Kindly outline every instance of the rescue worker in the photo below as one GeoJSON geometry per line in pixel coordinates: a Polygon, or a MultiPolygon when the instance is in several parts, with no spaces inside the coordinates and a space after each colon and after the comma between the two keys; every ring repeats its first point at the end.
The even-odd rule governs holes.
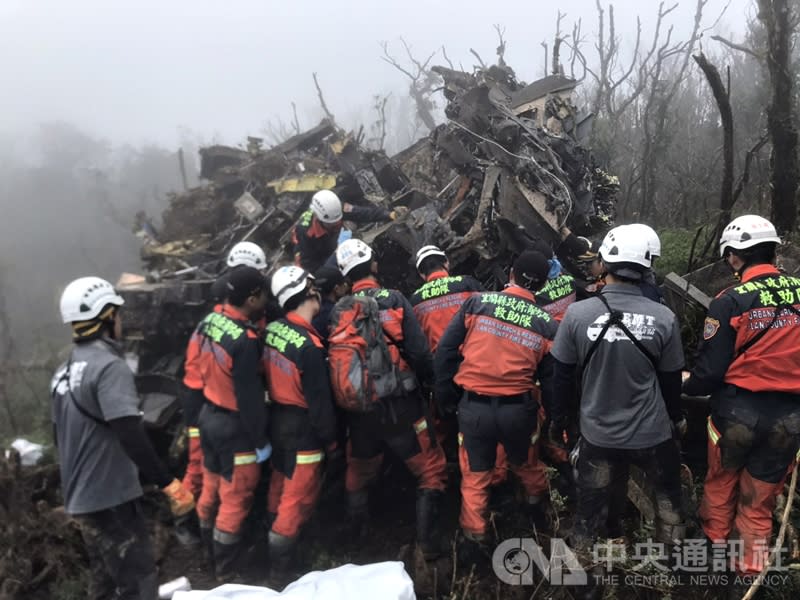
{"type": "Polygon", "coordinates": [[[347,412],[349,435],[347,454],[346,490],[350,517],[356,526],[365,522],[368,515],[368,489],[378,476],[385,447],[403,461],[417,480],[416,523],[418,545],[425,559],[433,559],[439,554],[438,525],[440,508],[447,479],[445,455],[435,439],[420,385],[433,383],[432,359],[426,338],[407,299],[398,291],[381,287],[376,277],[378,267],[371,248],[361,240],[351,239],[342,243],[336,250],[336,259],[342,273],[352,285],[352,294],[373,297],[379,306],[382,326],[393,359],[402,373],[414,373],[417,377],[404,380],[416,383],[399,396],[382,400],[385,410],[366,413],[347,412]]]}
{"type": "Polygon", "coordinates": [[[527,250],[515,260],[510,275],[510,282],[504,291],[477,294],[466,300],[442,336],[435,358],[436,392],[444,403],[458,404],[459,442],[459,463],[462,475],[461,487],[462,501],[460,524],[466,540],[475,549],[487,540],[487,515],[489,493],[498,444],[504,448],[511,470],[520,478],[526,494],[528,511],[539,527],[543,527],[544,515],[543,503],[548,491],[546,471],[538,456],[537,440],[539,432],[539,393],[535,384],[537,376],[542,383],[545,403],[550,403],[552,369],[548,354],[557,326],[556,322],[535,303],[535,292],[545,284],[549,268],[547,258],[539,252],[527,250]]]}
{"type": "Polygon", "coordinates": [[[428,341],[431,352],[435,353],[441,336],[460,307],[473,293],[483,291],[481,284],[472,277],[465,275],[451,276],[449,272],[449,262],[444,251],[434,245],[423,246],[417,253],[415,265],[418,273],[425,283],[412,294],[410,301],[417,319],[428,341]]]}
{"type": "MultiPolygon", "coordinates": [[[[203,382],[197,362],[198,352],[191,355],[187,354],[184,366],[183,384],[179,396],[186,432],[188,451],[188,461],[182,484],[198,499],[202,488],[203,470],[203,456],[198,423],[199,412],[203,404],[203,382]]],[[[265,272],[268,266],[265,253],[257,244],[247,241],[234,244],[226,259],[227,270],[222,273],[211,287],[211,295],[215,305],[214,310],[219,313],[228,294],[227,283],[231,272],[238,267],[247,266],[265,272]]],[[[255,321],[263,321],[260,317],[255,321]]]]}
{"type": "Polygon", "coordinates": [[[196,370],[202,380],[202,392],[205,400],[198,416],[204,462],[202,490],[197,506],[201,535],[208,553],[215,564],[218,579],[226,579],[234,574],[234,565],[241,547],[241,527],[251,508],[254,492],[260,477],[260,464],[270,458],[271,448],[267,436],[267,414],[264,399],[264,385],[261,371],[262,347],[259,330],[252,320],[262,316],[266,300],[266,282],[262,274],[252,267],[240,266],[230,272],[227,283],[228,291],[226,302],[219,311],[212,311],[199,324],[189,342],[187,361],[196,361],[196,370]]]}
{"type": "Polygon", "coordinates": [[[227,295],[227,287],[226,289],[227,276],[232,269],[241,266],[246,266],[251,267],[265,273],[268,267],[266,256],[262,248],[253,242],[244,241],[236,244],[232,247],[226,259],[226,268],[214,283],[211,288],[211,295],[214,302],[220,303],[224,302],[227,295]]]}
{"type": "Polygon", "coordinates": [[[322,480],[322,468],[325,450],[335,450],[337,428],[325,350],[320,335],[310,323],[320,309],[321,297],[314,285],[314,278],[300,267],[287,266],[279,268],[272,277],[271,290],[286,313],[286,317],[272,322],[267,326],[263,366],[269,383],[270,409],[270,438],[273,445],[272,464],[273,468],[269,491],[268,511],[276,515],[268,535],[271,568],[275,577],[285,574],[302,526],[308,521],[319,496],[322,480]]]}
{"type": "Polygon", "coordinates": [[[314,276],[314,283],[321,296],[321,307],[317,315],[313,318],[312,323],[315,329],[322,337],[324,342],[328,335],[331,311],[338,300],[347,295],[349,288],[347,283],[344,277],[336,267],[326,265],[318,269],[314,276]]]}
{"type": "Polygon", "coordinates": [[[723,230],[719,243],[720,256],[741,282],[717,295],[709,307],[695,365],[682,390],[690,396],[711,395],[711,414],[708,421],[708,467],[699,514],[705,534],[713,543],[724,543],[731,538],[743,540],[743,553],[729,557],[738,575],[753,575],[761,570],[772,531],[772,516],[777,495],[783,491],[783,481],[800,445],[800,299],[800,279],[783,275],[775,266],[776,248],[780,239],[774,227],[768,220],[756,215],[745,215],[735,219],[723,230]]]}
{"type": "Polygon", "coordinates": [[[310,208],[302,214],[297,225],[293,228],[292,241],[294,248],[295,264],[313,273],[331,259],[335,252],[344,219],[357,223],[385,222],[398,219],[408,212],[407,208],[399,207],[391,211],[379,206],[357,206],[347,203],[343,206],[338,196],[332,190],[320,190],[313,195],[310,208]]]}
{"type": "MultiPolygon", "coordinates": [[[[551,353],[555,361],[555,388],[559,390],[559,400],[551,406],[549,435],[557,444],[568,424],[567,408],[575,395],[576,375],[580,376],[581,397],[579,406],[581,438],[577,450],[577,505],[572,541],[579,551],[589,551],[595,536],[605,530],[609,538],[622,536],[621,521],[630,464],[636,465],[650,475],[655,494],[656,536],[659,542],[670,544],[684,537],[685,528],[681,502],[680,455],[673,436],[675,431],[684,432],[686,427],[680,408],[680,379],[684,360],[677,317],[666,307],[643,297],[639,284],[651,261],[647,241],[636,229],[620,226],[608,232],[599,250],[606,284],[598,296],[575,303],[569,307],[559,327],[551,353]]],[[[590,588],[590,593],[596,593],[600,588],[590,588]]]]}
{"type": "MultiPolygon", "coordinates": [[[[427,339],[431,352],[435,353],[440,339],[450,322],[461,306],[472,294],[483,290],[481,283],[467,275],[453,276],[449,275],[449,262],[445,253],[435,245],[425,245],[416,254],[416,270],[425,282],[410,298],[414,313],[427,339]]],[[[454,413],[446,414],[443,407],[434,402],[435,414],[434,423],[439,443],[446,446],[448,457],[455,451],[455,437],[457,426],[454,413]]]]}
{"type": "Polygon", "coordinates": [[[661,253],[661,243],[658,234],[649,225],[637,223],[628,226],[640,232],[640,233],[647,241],[651,256],[651,267],[644,272],[640,286],[644,296],[654,301],[663,303],[663,295],[658,285],[653,267],[656,259],[660,257],[661,253]]]}
{"type": "Polygon", "coordinates": [[[65,511],[78,522],[90,561],[89,598],[98,600],[110,598],[152,600],[158,597],[158,580],[154,554],[140,502],[143,493],[139,480],[140,473],[146,481],[156,484],[168,496],[173,516],[182,518],[194,508],[193,496],[167,470],[157,456],[144,430],[134,376],[123,356],[120,308],[124,302],[109,282],[97,277],[84,277],[71,282],[64,290],[59,304],[63,323],[72,325],[73,346],[68,361],[56,371],[51,386],[54,438],[58,450],[65,511]]]}

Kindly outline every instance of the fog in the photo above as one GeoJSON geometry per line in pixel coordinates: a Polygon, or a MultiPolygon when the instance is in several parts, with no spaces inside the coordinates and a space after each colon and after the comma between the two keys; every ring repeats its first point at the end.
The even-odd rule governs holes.
{"type": "MultiPolygon", "coordinates": [[[[0,68],[6,93],[0,94],[0,131],[22,132],[38,122],[57,119],[68,121],[97,136],[130,143],[155,142],[174,146],[179,141],[179,127],[230,143],[257,132],[267,119],[279,115],[289,119],[291,101],[296,102],[303,126],[315,123],[320,113],[310,73],[317,72],[331,109],[340,121],[353,125],[369,107],[371,95],[391,91],[402,96],[406,85],[402,75],[380,59],[380,42],[386,41],[402,56],[398,37],[403,36],[421,58],[445,45],[450,59],[469,68],[476,62],[468,50],[473,47],[486,61],[493,62],[497,40],[492,24],[506,27],[507,60],[525,81],[544,75],[543,41],[552,44],[558,10],[566,14],[562,27],[568,31],[580,17],[589,43],[598,20],[594,0],[529,1],[353,0],[303,0],[295,2],[268,0],[240,0],[224,3],[213,0],[141,0],[132,4],[102,0],[3,0],[0,4],[0,68]]],[[[645,37],[651,29],[658,4],[655,0],[618,0],[614,3],[618,31],[624,46],[632,47],[637,13],[642,16],[645,37]]],[[[683,0],[669,19],[676,39],[684,39],[691,30],[695,1],[683,0]]],[[[734,0],[717,28],[724,32],[739,30],[752,2],[734,0]]],[[[708,0],[705,21],[710,26],[728,1],[708,0]]]]}
{"type": "MultiPolygon", "coordinates": [[[[1,0],[0,5],[0,71],[4,87],[0,99],[0,295],[0,310],[9,320],[0,332],[19,354],[63,344],[68,338],[57,318],[57,299],[61,288],[74,277],[96,273],[115,281],[121,271],[139,269],[138,242],[131,230],[134,213],[142,209],[155,216],[163,209],[167,192],[180,186],[175,150],[182,146],[189,159],[190,178],[193,182],[196,146],[213,141],[239,145],[247,135],[263,134],[268,121],[291,121],[291,103],[296,102],[301,128],[318,123],[321,113],[311,74],[316,72],[336,120],[345,127],[369,125],[374,94],[391,94],[395,121],[413,121],[405,76],[380,58],[384,40],[393,54],[403,59],[401,35],[421,60],[444,47],[453,63],[469,71],[476,62],[471,47],[488,63],[494,62],[497,39],[493,24],[505,27],[506,60],[527,82],[545,75],[543,41],[552,46],[558,9],[566,14],[561,30],[568,33],[581,17],[587,48],[592,47],[598,18],[594,0],[563,0],[559,2],[409,0],[385,2],[370,0],[281,2],[270,0],[238,0],[224,4],[215,0],[141,0],[133,4],[95,0],[1,0]]],[[[621,0],[615,2],[617,33],[626,52],[632,53],[637,13],[643,18],[643,40],[649,39],[658,5],[655,1],[621,0]]],[[[744,29],[744,17],[752,12],[750,0],[732,0],[726,13],[713,30],[734,37],[744,29]]],[[[685,39],[691,31],[696,2],[683,0],[667,20],[674,28],[673,39],[685,39]]],[[[704,27],[712,26],[728,2],[709,0],[705,8],[704,27]]],[[[393,140],[396,148],[411,141],[416,130],[407,128],[393,140]]],[[[444,63],[440,53],[433,62],[444,63]]]]}

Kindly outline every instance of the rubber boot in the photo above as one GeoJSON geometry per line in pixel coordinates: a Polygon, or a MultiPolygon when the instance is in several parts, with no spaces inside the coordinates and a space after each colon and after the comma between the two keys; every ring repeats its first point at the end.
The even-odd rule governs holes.
{"type": "Polygon", "coordinates": [[[367,535],[369,515],[369,494],[367,488],[359,491],[347,493],[347,504],[348,526],[349,532],[353,539],[358,540],[367,535]]]}
{"type": "Polygon", "coordinates": [[[443,492],[431,489],[418,489],[416,503],[416,517],[417,543],[426,561],[435,560],[441,553],[441,545],[438,525],[443,497],[443,492]]]}
{"type": "Polygon", "coordinates": [[[486,536],[473,534],[462,530],[462,537],[458,540],[457,551],[457,560],[460,565],[469,568],[474,565],[479,564],[486,564],[490,559],[491,555],[486,536]]]}
{"type": "Polygon", "coordinates": [[[191,512],[181,517],[175,518],[173,531],[177,540],[182,546],[193,547],[200,544],[198,520],[194,511],[191,512]]]}
{"type": "Polygon", "coordinates": [[[238,576],[237,563],[241,550],[241,540],[240,535],[223,532],[215,528],[213,534],[214,537],[213,546],[215,569],[215,577],[220,582],[230,582],[238,576]]]}
{"type": "Polygon", "coordinates": [[[559,462],[555,464],[558,475],[555,481],[555,487],[562,496],[565,496],[570,499],[574,499],[576,496],[576,487],[573,470],[571,466],[568,462],[559,462]]]}
{"type": "Polygon", "coordinates": [[[201,522],[199,529],[203,556],[209,568],[213,571],[214,569],[214,550],[213,529],[212,525],[201,522]]]}
{"type": "Polygon", "coordinates": [[[546,503],[543,496],[528,496],[526,504],[526,512],[537,532],[546,532],[549,525],[546,512],[546,503]]]}
{"type": "Polygon", "coordinates": [[[269,559],[269,579],[280,587],[284,586],[293,578],[290,572],[296,542],[296,538],[287,537],[274,532],[270,531],[268,535],[269,559]]]}

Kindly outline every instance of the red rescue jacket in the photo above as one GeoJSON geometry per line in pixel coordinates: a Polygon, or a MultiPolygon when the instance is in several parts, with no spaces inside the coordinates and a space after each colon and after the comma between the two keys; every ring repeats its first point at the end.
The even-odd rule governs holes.
{"type": "Polygon", "coordinates": [[[445,270],[432,272],[426,279],[426,283],[414,292],[410,299],[415,314],[427,338],[431,351],[435,353],[440,339],[450,322],[461,306],[472,294],[483,290],[481,284],[473,278],[468,276],[450,276],[445,270]]]}
{"type": "Polygon", "coordinates": [[[336,419],[325,350],[320,336],[311,325],[294,312],[289,312],[285,318],[270,322],[266,331],[263,364],[267,377],[271,402],[279,404],[298,407],[307,410],[312,429],[322,442],[333,442],[336,437],[336,419]]]}
{"type": "Polygon", "coordinates": [[[436,357],[437,390],[440,383],[451,380],[465,390],[483,395],[496,396],[510,396],[530,392],[534,389],[539,364],[549,352],[557,329],[557,322],[536,305],[534,295],[522,287],[511,285],[502,292],[487,292],[476,294],[465,302],[448,327],[440,341],[436,357]]]}
{"type": "Polygon", "coordinates": [[[725,383],[755,392],[768,391],[800,394],[800,379],[797,375],[800,371],[800,317],[786,306],[800,310],[800,278],[787,276],[779,272],[773,265],[760,264],[746,270],[741,282],[723,291],[711,302],[704,325],[703,338],[699,345],[698,356],[692,375],[683,388],[686,393],[700,395],[714,392],[725,383]],[[749,341],[768,327],[766,333],[748,348],[749,341]],[[780,312],[777,319],[773,319],[778,308],[780,312]]]}

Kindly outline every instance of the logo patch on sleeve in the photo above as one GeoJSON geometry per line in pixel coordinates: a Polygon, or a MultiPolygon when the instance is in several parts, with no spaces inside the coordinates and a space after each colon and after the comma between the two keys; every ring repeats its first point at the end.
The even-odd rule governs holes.
{"type": "Polygon", "coordinates": [[[703,335],[703,339],[707,341],[714,337],[718,331],[720,325],[719,321],[710,317],[707,317],[704,322],[703,335]]]}

